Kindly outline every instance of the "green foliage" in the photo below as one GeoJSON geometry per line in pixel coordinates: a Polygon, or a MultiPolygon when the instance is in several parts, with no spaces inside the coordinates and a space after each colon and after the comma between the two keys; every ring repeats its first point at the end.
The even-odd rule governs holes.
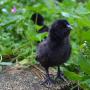
{"type": "Polygon", "coordinates": [[[36,31],[40,28],[42,28],[35,25],[34,25],[32,21],[30,19],[33,13],[36,12],[40,13],[44,16],[45,20],[45,24],[49,25],[47,26],[51,25],[51,23],[57,19],[66,18],[71,24],[73,28],[72,33],[71,31],[71,36],[72,54],[70,59],[67,63],[68,66],[67,67],[64,71],[66,76],[70,79],[76,81],[78,85],[78,81],[79,83],[79,85],[86,90],[89,90],[90,88],[90,68],[89,70],[90,62],[90,19],[90,0],[83,0],[83,2],[76,2],[81,0],[74,1],[76,0],[65,0],[61,3],[59,3],[55,0],[12,0],[0,0],[0,58],[1,56],[0,62],[1,60],[0,65],[8,65],[11,63],[6,63],[7,61],[11,62],[15,62],[17,61],[21,64],[26,64],[24,65],[30,64],[34,64],[36,63],[35,60],[36,51],[37,41],[41,41],[46,35],[47,37],[47,33],[42,34],[38,34],[36,31]],[[75,69],[77,65],[78,66],[79,72],[77,73],[75,72],[74,67],[75,69]],[[14,12],[12,12],[13,7],[16,7],[16,11],[14,12]],[[71,67],[72,70],[69,70],[68,67],[71,67]],[[72,65],[73,63],[73,67],[72,65]]]}

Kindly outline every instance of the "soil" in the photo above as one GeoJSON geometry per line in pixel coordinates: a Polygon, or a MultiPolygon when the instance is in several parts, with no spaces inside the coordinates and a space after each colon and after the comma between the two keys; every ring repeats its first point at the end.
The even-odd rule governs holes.
{"type": "Polygon", "coordinates": [[[54,84],[51,86],[40,85],[40,81],[42,81],[45,74],[44,70],[40,67],[36,65],[33,65],[35,66],[31,66],[30,68],[22,68],[18,67],[20,68],[14,67],[9,67],[11,66],[7,67],[5,66],[1,72],[0,70],[0,90],[70,90],[71,84],[71,83],[69,80],[68,83],[64,82],[62,82],[58,84],[54,84]]]}

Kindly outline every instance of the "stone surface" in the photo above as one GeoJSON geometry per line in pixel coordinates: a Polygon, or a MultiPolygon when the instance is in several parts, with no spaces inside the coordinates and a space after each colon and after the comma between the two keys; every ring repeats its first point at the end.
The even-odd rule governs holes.
{"type": "MultiPolygon", "coordinates": [[[[0,73],[0,90],[60,90],[60,89],[61,87],[60,85],[58,88],[58,85],[55,85],[51,87],[48,87],[40,85],[40,80],[32,73],[31,72],[29,69],[20,69],[10,68],[8,69],[7,67],[7,69],[1,72],[0,73]]],[[[61,89],[62,90],[71,90],[69,89],[61,89]]]]}

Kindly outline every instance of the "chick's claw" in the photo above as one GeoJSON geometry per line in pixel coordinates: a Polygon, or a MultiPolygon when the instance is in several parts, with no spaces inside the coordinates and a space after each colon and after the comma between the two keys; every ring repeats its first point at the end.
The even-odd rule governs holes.
{"type": "Polygon", "coordinates": [[[67,79],[63,76],[65,75],[60,74],[56,76],[55,81],[58,83],[63,81],[64,82],[68,83],[67,79]]]}
{"type": "Polygon", "coordinates": [[[53,85],[54,83],[55,85],[55,81],[51,78],[49,77],[45,79],[46,80],[42,82],[41,85],[45,85],[49,87],[53,85]]]}

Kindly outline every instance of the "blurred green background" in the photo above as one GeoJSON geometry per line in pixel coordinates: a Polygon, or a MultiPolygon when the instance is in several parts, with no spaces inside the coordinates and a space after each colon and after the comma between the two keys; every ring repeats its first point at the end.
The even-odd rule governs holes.
{"type": "Polygon", "coordinates": [[[0,0],[0,65],[9,65],[13,63],[17,63],[17,62],[22,65],[31,65],[36,64],[35,60],[36,52],[37,42],[42,40],[44,37],[48,35],[48,33],[44,33],[42,34],[35,32],[41,28],[40,26],[36,25],[31,21],[31,17],[33,13],[39,13],[43,16],[45,20],[45,24],[49,26],[57,19],[61,19],[63,18],[68,20],[73,28],[73,29],[70,36],[71,37],[72,53],[70,60],[66,63],[64,68],[63,69],[65,73],[66,76],[70,79],[76,81],[77,85],[81,86],[85,90],[90,90],[90,0],[0,0]],[[62,1],[63,2],[58,2],[58,1],[62,1]]]}

